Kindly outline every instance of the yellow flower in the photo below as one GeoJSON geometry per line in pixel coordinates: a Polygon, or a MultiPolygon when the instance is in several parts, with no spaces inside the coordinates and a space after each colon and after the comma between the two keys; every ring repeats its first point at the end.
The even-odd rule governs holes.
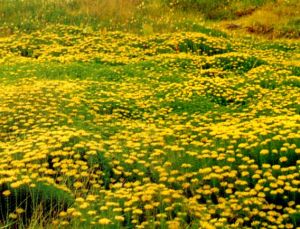
{"type": "Polygon", "coordinates": [[[180,229],[181,228],[180,223],[181,222],[175,221],[169,221],[167,222],[168,226],[168,229],[180,229]]]}
{"type": "Polygon", "coordinates": [[[25,210],[21,208],[18,208],[15,210],[17,214],[21,214],[25,212],[25,210]]]}
{"type": "Polygon", "coordinates": [[[98,223],[102,225],[107,225],[111,223],[111,220],[110,220],[106,218],[102,218],[98,220],[98,223]]]}
{"type": "Polygon", "coordinates": [[[9,197],[7,196],[11,195],[11,191],[10,190],[6,190],[1,193],[6,197],[9,197]]]}
{"type": "Polygon", "coordinates": [[[145,201],[149,201],[153,198],[152,197],[151,195],[143,195],[141,199],[143,200],[141,201],[147,202],[145,201]]]}
{"type": "Polygon", "coordinates": [[[280,157],[279,160],[281,163],[287,162],[288,160],[288,159],[285,155],[284,157],[280,157]]]}
{"type": "Polygon", "coordinates": [[[126,219],[122,216],[115,216],[115,220],[120,221],[121,221],[121,222],[125,220],[126,219]]]}
{"type": "Polygon", "coordinates": [[[100,209],[101,211],[105,211],[109,209],[108,208],[107,206],[101,206],[100,209]]]}
{"type": "Polygon", "coordinates": [[[63,221],[62,220],[61,225],[69,225],[69,222],[67,221],[63,221]]]}
{"type": "Polygon", "coordinates": [[[84,199],[81,197],[79,197],[74,200],[77,202],[84,202],[84,199]]]}
{"type": "Polygon", "coordinates": [[[59,213],[59,216],[62,217],[66,217],[67,216],[67,212],[63,211],[59,213]]]}
{"type": "Polygon", "coordinates": [[[10,187],[14,189],[18,188],[22,183],[20,181],[16,181],[18,182],[11,183],[10,187]]]}
{"type": "Polygon", "coordinates": [[[133,214],[143,214],[143,211],[140,209],[134,209],[133,212],[133,214]]]}
{"type": "Polygon", "coordinates": [[[207,222],[201,222],[201,228],[206,229],[216,229],[216,227],[211,224],[207,222]]]}
{"type": "Polygon", "coordinates": [[[186,189],[190,187],[190,184],[186,182],[187,183],[183,183],[182,185],[182,188],[186,189]]]}
{"type": "Polygon", "coordinates": [[[76,188],[77,189],[82,187],[83,185],[84,184],[78,181],[73,184],[74,188],[76,188]]]}
{"type": "Polygon", "coordinates": [[[80,210],[81,209],[86,209],[89,205],[89,203],[85,202],[79,205],[80,210]]]}
{"type": "Polygon", "coordinates": [[[74,217],[78,217],[82,215],[82,213],[78,211],[74,211],[73,213],[72,211],[72,216],[74,217]]]}
{"type": "Polygon", "coordinates": [[[123,209],[119,207],[118,208],[114,208],[113,211],[114,212],[121,212],[123,209]]]}
{"type": "Polygon", "coordinates": [[[17,214],[13,213],[10,213],[9,216],[9,218],[14,219],[16,219],[18,217],[17,214]]]}
{"type": "Polygon", "coordinates": [[[154,206],[150,204],[146,204],[144,207],[145,210],[150,210],[154,208],[154,206]]]}
{"type": "Polygon", "coordinates": [[[271,167],[275,170],[280,170],[281,166],[276,164],[277,165],[274,165],[271,167]]]}
{"type": "Polygon", "coordinates": [[[269,154],[269,150],[265,149],[261,150],[260,153],[261,155],[265,155],[269,154]]]}
{"type": "Polygon", "coordinates": [[[96,200],[97,196],[93,195],[88,195],[86,199],[88,201],[92,201],[96,200]]]}
{"type": "Polygon", "coordinates": [[[94,210],[90,210],[86,213],[89,215],[96,215],[97,212],[94,210]]]}

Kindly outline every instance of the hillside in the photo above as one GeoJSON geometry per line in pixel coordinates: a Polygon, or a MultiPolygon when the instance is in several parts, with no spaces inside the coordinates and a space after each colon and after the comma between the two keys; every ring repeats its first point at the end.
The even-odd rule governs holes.
{"type": "Polygon", "coordinates": [[[113,31],[117,30],[127,32],[131,32],[141,34],[148,34],[160,32],[189,31],[200,32],[208,26],[217,27],[222,30],[224,29],[228,32],[237,30],[237,34],[254,34],[262,35],[268,38],[300,38],[300,2],[296,0],[235,0],[231,1],[217,0],[70,0],[66,1],[52,0],[0,0],[0,36],[13,33],[20,30],[29,32],[42,28],[48,24],[64,24],[80,26],[90,26],[95,29],[101,29],[113,31]]]}
{"type": "MultiPolygon", "coordinates": [[[[159,1],[141,3],[133,0],[125,7],[121,1],[92,1],[96,5],[89,6],[85,0],[70,1],[66,4],[49,0],[41,1],[42,7],[38,8],[38,1],[24,1],[14,2],[0,1],[0,10],[7,15],[1,18],[3,24],[0,42],[0,228],[145,228],[297,228],[300,224],[300,172],[300,43],[298,39],[277,38],[273,36],[249,36],[242,27],[239,34],[232,34],[225,28],[227,23],[246,23],[246,19],[260,13],[258,9],[251,15],[218,21],[211,21],[203,14],[197,13],[182,5],[165,6],[159,1]],[[172,12],[175,23],[159,30],[145,18],[152,16],[157,25],[168,22],[154,19],[161,13],[155,10],[159,6],[164,12],[172,12]],[[124,12],[107,24],[104,14],[100,19],[97,4],[111,10],[107,15],[124,12]],[[132,24],[124,28],[127,9],[138,9],[144,11],[137,11],[132,24]],[[65,17],[55,17],[59,9],[65,17]],[[146,16],[137,20],[137,14],[146,16]],[[114,11],[118,5],[122,11],[114,11]]],[[[258,7],[262,10],[275,3],[266,2],[258,7]]]]}

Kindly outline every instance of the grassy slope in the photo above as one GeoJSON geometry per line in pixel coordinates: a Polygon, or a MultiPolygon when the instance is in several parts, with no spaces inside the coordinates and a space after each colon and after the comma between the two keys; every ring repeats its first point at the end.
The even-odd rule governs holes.
{"type": "Polygon", "coordinates": [[[221,22],[221,27],[227,27],[227,29],[236,30],[237,33],[246,32],[253,34],[262,35],[271,38],[281,37],[284,38],[300,38],[300,2],[293,0],[291,1],[278,1],[269,3],[257,8],[252,12],[248,15],[244,15],[243,17],[237,18],[234,20],[221,22]]]}
{"type": "Polygon", "coordinates": [[[142,34],[150,34],[154,32],[195,31],[203,31],[205,23],[203,19],[220,20],[221,28],[238,29],[238,33],[244,32],[266,35],[269,37],[278,37],[299,38],[300,3],[296,0],[285,1],[286,0],[224,1],[199,0],[195,1],[159,0],[148,1],[136,0],[94,0],[90,1],[82,0],[73,0],[65,2],[55,0],[51,1],[43,0],[20,0],[12,1],[0,0],[0,22],[2,25],[0,28],[0,35],[4,35],[13,33],[19,30],[31,31],[43,27],[47,24],[59,23],[72,25],[91,26],[98,29],[127,31],[142,34]]]}
{"type": "MultiPolygon", "coordinates": [[[[132,27],[143,36],[120,32],[109,32],[104,29],[95,31],[85,26],[56,25],[58,18],[54,18],[52,22],[45,17],[49,24],[42,28],[28,19],[28,27],[19,22],[19,29],[30,28],[24,33],[14,29],[13,34],[6,33],[0,40],[0,167],[0,225],[24,228],[57,228],[58,223],[61,227],[78,228],[130,228],[139,227],[152,228],[156,226],[160,228],[245,228],[277,226],[291,228],[299,224],[299,185],[300,139],[299,135],[300,93],[300,42],[243,38],[238,38],[188,22],[192,29],[197,28],[201,33],[180,32],[159,34],[153,34],[153,27],[145,18],[135,21],[132,27]]],[[[73,21],[78,12],[90,12],[93,8],[85,9],[87,2],[78,1],[81,5],[75,12],[69,12],[66,23],[75,24],[87,19],[73,21]]],[[[125,23],[121,16],[119,25],[115,20],[108,30],[112,30],[125,23]]],[[[117,8],[115,2],[100,7],[117,8]]],[[[156,9],[155,0],[151,8],[143,8],[149,11],[156,9]]],[[[176,23],[189,20],[181,16],[176,23]]],[[[11,21],[18,20],[12,11],[11,21]]],[[[167,31],[177,30],[173,24],[167,31]]],[[[172,13],[174,19],[180,12],[172,13]]],[[[156,17],[165,17],[156,12],[156,17]]]]}

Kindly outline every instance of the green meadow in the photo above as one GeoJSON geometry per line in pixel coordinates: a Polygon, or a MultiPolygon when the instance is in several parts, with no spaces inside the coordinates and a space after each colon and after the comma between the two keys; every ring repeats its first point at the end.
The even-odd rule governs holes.
{"type": "Polygon", "coordinates": [[[298,1],[264,0],[249,1],[171,0],[142,1],[138,0],[71,0],[67,1],[45,0],[0,0],[0,228],[18,229],[67,228],[97,229],[134,228],[190,229],[257,228],[300,228],[300,36],[298,1]]]}

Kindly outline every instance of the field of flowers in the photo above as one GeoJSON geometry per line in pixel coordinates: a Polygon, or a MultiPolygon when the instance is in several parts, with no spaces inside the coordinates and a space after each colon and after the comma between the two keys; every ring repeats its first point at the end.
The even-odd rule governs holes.
{"type": "Polygon", "coordinates": [[[28,34],[17,33],[0,39],[0,228],[225,228],[295,228],[300,225],[300,45],[297,41],[267,41],[247,38],[238,39],[222,34],[214,35],[188,32],[141,36],[119,32],[94,31],[88,27],[62,26],[47,26],[42,30],[28,34]]]}

